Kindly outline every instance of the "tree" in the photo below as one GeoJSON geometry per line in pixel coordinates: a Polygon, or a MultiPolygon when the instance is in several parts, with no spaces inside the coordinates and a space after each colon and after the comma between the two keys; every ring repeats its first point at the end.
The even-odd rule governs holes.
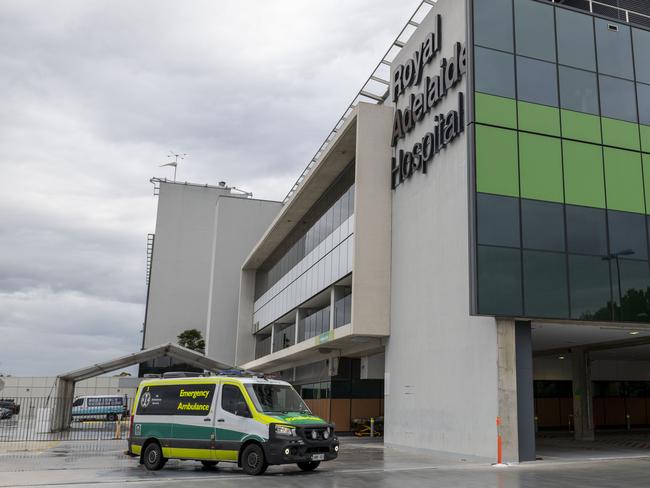
{"type": "Polygon", "coordinates": [[[189,329],[184,331],[177,336],[179,345],[188,349],[199,352],[203,354],[205,349],[205,342],[200,331],[196,329],[189,329]]]}

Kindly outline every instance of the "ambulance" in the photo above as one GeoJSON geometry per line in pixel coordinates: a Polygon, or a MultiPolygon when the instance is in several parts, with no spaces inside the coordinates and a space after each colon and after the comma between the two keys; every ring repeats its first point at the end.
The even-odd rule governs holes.
{"type": "Polygon", "coordinates": [[[160,470],[169,459],[195,460],[212,469],[220,462],[235,463],[250,475],[262,475],[269,465],[296,464],[302,471],[314,471],[321,462],[334,459],[338,456],[339,442],[334,432],[334,426],[313,415],[302,399],[289,383],[253,374],[243,373],[202,377],[144,380],[138,387],[132,412],[127,454],[138,457],[147,470],[160,470]]]}

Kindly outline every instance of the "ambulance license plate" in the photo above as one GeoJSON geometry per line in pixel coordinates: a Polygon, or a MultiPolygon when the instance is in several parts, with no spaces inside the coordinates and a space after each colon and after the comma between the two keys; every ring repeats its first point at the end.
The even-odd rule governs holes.
{"type": "Polygon", "coordinates": [[[323,461],[325,458],[325,454],[321,454],[323,453],[319,454],[314,454],[311,456],[311,460],[314,461],[323,461]]]}

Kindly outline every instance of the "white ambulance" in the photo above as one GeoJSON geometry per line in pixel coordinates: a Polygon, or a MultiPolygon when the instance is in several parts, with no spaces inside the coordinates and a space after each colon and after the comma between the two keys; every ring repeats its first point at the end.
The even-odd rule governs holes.
{"type": "Polygon", "coordinates": [[[139,457],[142,464],[149,470],[160,470],[168,459],[200,460],[206,467],[213,467],[220,462],[237,463],[247,474],[256,475],[263,474],[269,465],[295,463],[303,471],[314,471],[322,461],[336,459],[340,445],[334,431],[334,426],[313,415],[299,395],[289,383],[253,375],[240,375],[146,380],[141,383],[136,394],[131,420],[128,453],[139,457]]]}

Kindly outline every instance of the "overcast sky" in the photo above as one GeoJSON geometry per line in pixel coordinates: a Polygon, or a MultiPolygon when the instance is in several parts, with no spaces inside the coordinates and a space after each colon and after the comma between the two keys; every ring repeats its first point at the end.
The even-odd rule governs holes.
{"type": "Polygon", "coordinates": [[[156,203],[149,180],[152,176],[171,177],[172,168],[159,168],[171,150],[190,154],[178,169],[178,180],[215,184],[219,179],[253,192],[256,197],[281,200],[415,8],[420,0],[188,0],[182,1],[144,0],[0,0],[0,373],[16,375],[53,375],[139,349],[144,312],[146,235],[154,231],[156,203]]]}

